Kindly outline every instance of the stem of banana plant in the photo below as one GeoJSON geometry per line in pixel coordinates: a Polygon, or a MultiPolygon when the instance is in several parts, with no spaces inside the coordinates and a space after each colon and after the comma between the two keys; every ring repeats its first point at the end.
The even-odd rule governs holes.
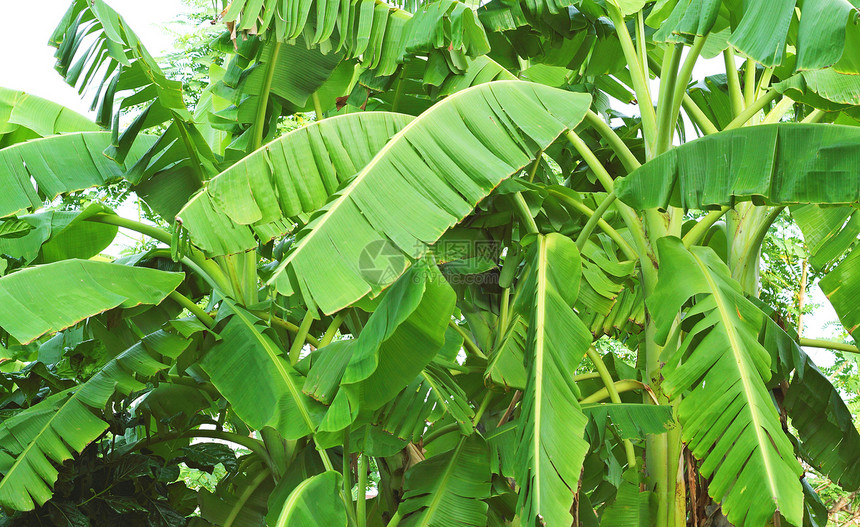
{"type": "Polygon", "coordinates": [[[269,66],[259,98],[254,124],[254,132],[252,146],[252,151],[262,147],[263,129],[268,103],[269,96],[273,80],[275,68],[282,43],[279,41],[275,41],[272,53],[270,59],[269,66]]]}
{"type": "MultiPolygon", "coordinates": [[[[160,228],[113,214],[98,214],[85,219],[90,221],[112,225],[132,230],[166,244],[170,246],[172,239],[171,234],[160,228]]],[[[226,277],[214,262],[207,260],[199,251],[193,250],[186,256],[196,264],[204,272],[224,291],[229,291],[229,283],[226,277]]]]}
{"type": "Polygon", "coordinates": [[[708,135],[719,131],[716,127],[687,93],[685,93],[682,100],[682,105],[690,119],[699,127],[703,134],[708,135]]]}
{"type": "Polygon", "coordinates": [[[392,101],[391,112],[398,112],[399,110],[400,104],[402,97],[405,84],[404,82],[406,77],[406,66],[402,64],[400,73],[398,77],[397,85],[395,89],[395,93],[392,101]]]}
{"type": "Polygon", "coordinates": [[[658,145],[657,153],[661,153],[665,151],[669,148],[674,128],[677,121],[682,103],[687,90],[687,86],[692,76],[693,69],[700,55],[705,42],[707,39],[707,35],[702,36],[696,36],[687,56],[682,65],[674,84],[672,93],[667,94],[667,100],[671,98],[671,113],[669,121],[665,122],[666,126],[660,129],[660,141],[658,145]]]}
{"type": "MultiPolygon", "coordinates": [[[[618,394],[633,390],[644,389],[645,385],[639,381],[629,379],[625,379],[612,383],[612,386],[616,393],[618,394]]],[[[596,403],[611,397],[611,391],[606,387],[604,387],[587,397],[581,400],[579,404],[589,404],[596,403]]]]}
{"type": "Polygon", "coordinates": [[[585,117],[585,121],[595,129],[609,144],[627,171],[631,172],[640,166],[639,162],[624,142],[609,125],[597,114],[591,110],[587,110],[585,117]]]}
{"type": "Polygon", "coordinates": [[[741,127],[766,106],[772,102],[779,94],[774,90],[770,90],[755,101],[754,101],[752,105],[744,110],[725,127],[723,131],[741,127]]]}
{"type": "Polygon", "coordinates": [[[215,327],[215,322],[212,317],[207,314],[203,309],[191,300],[180,293],[174,290],[168,296],[190,312],[208,328],[211,329],[215,327]]]}
{"type": "Polygon", "coordinates": [[[794,102],[790,97],[784,96],[768,113],[761,122],[761,124],[767,124],[778,123],[781,119],[793,106],[794,102]]]}
{"type": "Polygon", "coordinates": [[[527,233],[538,233],[539,231],[535,221],[521,192],[514,193],[514,202],[523,227],[524,227],[527,233]]]}
{"type": "Polygon", "coordinates": [[[501,296],[500,304],[499,325],[497,344],[504,338],[504,334],[507,333],[510,302],[510,288],[505,288],[501,296]]]}
{"type": "MultiPolygon", "coordinates": [[[[601,218],[597,224],[619,247],[624,254],[631,260],[636,260],[638,256],[635,250],[621,236],[617,231],[601,218]]],[[[548,192],[564,203],[574,209],[589,217],[596,213],[584,204],[560,192],[550,189],[548,192]]]]}
{"type": "Polygon", "coordinates": [[[292,343],[288,354],[291,364],[294,365],[298,362],[301,351],[304,346],[307,334],[314,319],[314,315],[313,311],[309,309],[306,313],[292,343]]]}
{"type": "Polygon", "coordinates": [[[734,116],[737,117],[744,111],[744,105],[743,94],[741,90],[739,78],[733,50],[729,45],[723,52],[729,94],[734,116]]]}
{"type": "Polygon", "coordinates": [[[751,105],[755,98],[756,89],[755,74],[755,62],[751,59],[746,59],[744,67],[744,87],[743,85],[745,107],[751,105]]]}
{"type": "Polygon", "coordinates": [[[493,394],[492,390],[487,390],[478,408],[472,421],[473,426],[477,426],[481,418],[485,412],[492,398],[493,394]]]}
{"type": "Polygon", "coordinates": [[[576,239],[576,244],[578,249],[582,250],[603,215],[617,198],[614,192],[610,192],[603,200],[588,220],[576,239]]]}
{"type": "Polygon", "coordinates": [[[770,83],[774,69],[773,67],[766,67],[763,72],[761,77],[758,82],[754,97],[756,98],[760,96],[762,90],[767,89],[770,83]]]}
{"type": "MultiPolygon", "coordinates": [[[[264,311],[252,311],[252,314],[284,329],[293,334],[297,334],[300,328],[294,324],[269,313],[264,311]]],[[[305,341],[316,348],[320,348],[320,341],[308,333],[305,337],[305,341]]]]}
{"type": "Polygon", "coordinates": [[[358,456],[357,472],[357,489],[356,512],[357,523],[358,527],[366,527],[366,495],[368,464],[366,455],[361,452],[358,456]]]}
{"type": "Polygon", "coordinates": [[[719,219],[725,215],[729,208],[724,206],[719,209],[720,210],[711,211],[688,231],[686,235],[683,236],[682,240],[686,248],[688,248],[698,243],[707,232],[719,219]]]}
{"type": "Polygon", "coordinates": [[[815,109],[806,116],[801,122],[804,123],[815,123],[820,122],[823,118],[826,113],[819,109],[815,109]]]}
{"type": "Polygon", "coordinates": [[[747,247],[747,254],[745,257],[745,261],[757,261],[753,256],[758,254],[759,251],[768,231],[773,223],[785,208],[785,206],[777,206],[770,210],[755,232],[747,247]]]}
{"type": "Polygon", "coordinates": [[[528,181],[531,183],[534,179],[538,168],[539,168],[540,162],[543,154],[543,150],[539,150],[537,154],[534,162],[529,172],[529,177],[528,181]]]}
{"type": "Polygon", "coordinates": [[[661,80],[658,97],[657,112],[657,120],[658,136],[655,151],[655,155],[663,152],[668,149],[674,128],[671,124],[675,87],[678,82],[678,70],[682,56],[683,44],[668,44],[664,54],[663,63],[660,70],[661,74],[661,80]]]}
{"type": "MultiPolygon", "coordinates": [[[[352,481],[351,458],[349,451],[349,427],[344,432],[343,442],[342,471],[343,485],[342,490],[344,498],[348,502],[347,511],[350,516],[354,515],[354,508],[352,502],[352,481]]],[[[357,521],[354,518],[351,523],[356,525],[357,521]]]]}
{"type": "MultiPolygon", "coordinates": [[[[598,179],[608,193],[612,193],[614,189],[614,183],[612,178],[595,155],[583,140],[570,129],[566,134],[567,138],[582,157],[595,174],[598,179]]],[[[633,236],[637,249],[643,258],[647,251],[645,237],[642,225],[635,213],[629,206],[619,202],[617,205],[622,218],[633,236]]]]}
{"type": "Polygon", "coordinates": [[[847,343],[834,342],[825,340],[817,339],[799,338],[799,345],[804,346],[848,352],[851,353],[860,353],[860,349],[847,343]]]}
{"type": "MultiPolygon", "coordinates": [[[[586,353],[595,366],[600,377],[603,382],[612,403],[617,404],[621,403],[619,393],[609,371],[600,355],[594,347],[590,346],[586,353]]],[[[624,445],[629,468],[635,468],[637,464],[635,453],[632,442],[628,439],[624,439],[623,443],[624,445]]]]}
{"type": "Polygon", "coordinates": [[[648,64],[641,64],[621,12],[619,8],[610,2],[607,6],[607,11],[611,20],[615,27],[630,72],[635,94],[639,103],[646,146],[646,150],[652,150],[655,144],[657,135],[657,127],[656,114],[651,99],[644,67],[648,64]]]}
{"type": "Polygon", "coordinates": [[[449,320],[449,326],[457,332],[464,340],[464,345],[465,349],[481,359],[487,359],[487,357],[480,349],[473,340],[472,340],[461,326],[453,320],[449,320]]]}
{"type": "Polygon", "coordinates": [[[347,315],[349,311],[345,309],[337,313],[328,327],[323,337],[319,342],[318,348],[329,344],[333,339],[347,315]]]}
{"type": "Polygon", "coordinates": [[[314,108],[315,113],[315,117],[318,122],[324,119],[324,114],[318,94],[315,91],[312,95],[312,100],[314,108]]]}

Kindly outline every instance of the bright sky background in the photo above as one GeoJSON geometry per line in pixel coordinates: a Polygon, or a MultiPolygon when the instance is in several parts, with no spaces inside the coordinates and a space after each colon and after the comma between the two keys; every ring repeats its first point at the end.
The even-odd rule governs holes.
{"type": "MultiPolygon", "coordinates": [[[[0,86],[25,91],[57,102],[90,116],[89,101],[82,101],[75,89],[65,83],[54,69],[54,48],[47,45],[47,41],[70,4],[64,0],[0,0],[5,20],[26,22],[6,24],[0,35],[0,66],[0,86]]],[[[123,16],[153,56],[157,57],[172,50],[174,40],[170,26],[176,27],[176,16],[186,10],[181,0],[111,0],[109,4],[123,16]]],[[[824,326],[837,319],[834,311],[817,286],[810,289],[811,301],[821,305],[813,315],[804,317],[804,336],[810,338],[829,338],[835,331],[824,326]]],[[[696,66],[693,76],[698,79],[723,71],[722,59],[704,61],[696,66]]],[[[832,354],[828,351],[805,348],[817,363],[823,365],[833,364],[832,354]]]]}

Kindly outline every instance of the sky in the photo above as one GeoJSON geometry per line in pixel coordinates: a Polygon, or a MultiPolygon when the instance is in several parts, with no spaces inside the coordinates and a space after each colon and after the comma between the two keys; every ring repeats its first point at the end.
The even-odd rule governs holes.
{"type": "MultiPolygon", "coordinates": [[[[21,90],[55,101],[92,117],[93,113],[89,111],[89,101],[82,101],[75,89],[65,83],[54,69],[54,48],[47,45],[47,41],[69,5],[66,0],[0,0],[5,21],[24,21],[6,24],[0,35],[0,70],[0,86],[21,90]]],[[[181,0],[110,0],[110,5],[123,16],[153,56],[157,57],[174,49],[171,28],[177,28],[176,15],[186,10],[181,0]]],[[[838,319],[831,306],[817,286],[810,290],[811,301],[821,306],[810,316],[804,317],[805,325],[804,336],[808,338],[830,338],[835,332],[825,325],[838,319]]],[[[723,71],[723,62],[721,58],[698,62],[693,74],[695,80],[723,71]]],[[[833,364],[832,355],[829,351],[806,348],[819,365],[833,364]]]]}
{"type": "MultiPolygon", "coordinates": [[[[48,39],[71,3],[65,0],[0,0],[4,20],[20,22],[5,24],[0,36],[0,86],[25,91],[54,101],[90,116],[89,101],[82,101],[76,90],[67,84],[54,69],[55,60],[53,54],[56,49],[47,45],[48,39]]],[[[169,32],[169,28],[176,15],[185,9],[181,0],[111,0],[108,4],[122,15],[153,56],[158,56],[172,50],[173,38],[169,32]]]]}

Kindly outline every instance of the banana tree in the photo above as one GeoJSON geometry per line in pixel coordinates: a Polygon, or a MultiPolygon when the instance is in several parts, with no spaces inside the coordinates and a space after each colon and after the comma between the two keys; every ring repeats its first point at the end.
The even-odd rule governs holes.
{"type": "Polygon", "coordinates": [[[860,80],[858,5],[844,1],[754,3],[720,0],[486,2],[477,7],[451,0],[387,4],[378,0],[293,2],[232,0],[219,15],[226,30],[210,47],[225,60],[211,63],[208,87],[192,110],[122,17],[101,0],[75,1],[50,39],[62,77],[94,99],[97,124],[53,103],[8,90],[0,91],[0,351],[0,476],[3,519],[29,524],[350,526],[655,525],[824,525],[828,512],[805,477],[813,470],[850,492],[860,487],[860,437],[842,397],[802,348],[807,345],[857,354],[855,344],[801,338],[780,313],[759,300],[762,243],[785,213],[800,228],[821,286],[849,335],[857,339],[860,282],[860,80]],[[157,216],[149,223],[125,217],[104,203],[81,200],[79,190],[121,185],[157,216]],[[121,228],[149,237],[155,244],[117,259],[104,256],[121,228]],[[722,54],[724,71],[694,80],[694,66],[722,54]],[[179,471],[218,473],[217,483],[199,488],[179,471]]]}

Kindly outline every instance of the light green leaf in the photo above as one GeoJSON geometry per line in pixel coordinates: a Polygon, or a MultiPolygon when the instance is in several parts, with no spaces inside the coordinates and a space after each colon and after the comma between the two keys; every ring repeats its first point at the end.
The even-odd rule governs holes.
{"type": "Polygon", "coordinates": [[[221,340],[207,352],[199,364],[210,377],[213,384],[231,405],[238,416],[252,429],[259,430],[267,426],[274,428],[286,439],[294,440],[312,433],[317,427],[325,410],[323,406],[301,392],[305,380],[290,364],[283,354],[284,348],[276,342],[264,322],[237,305],[224,301],[219,311],[219,324],[226,319],[226,324],[219,331],[221,340]]]}
{"type": "Polygon", "coordinates": [[[213,255],[229,254],[249,250],[257,245],[250,231],[242,225],[257,227],[284,225],[279,234],[292,225],[287,219],[319,208],[347,181],[369,162],[391,137],[413,119],[409,116],[384,112],[349,114],[326,119],[295,130],[255,151],[211,180],[204,191],[192,198],[179,213],[195,244],[213,255]]]}
{"type": "Polygon", "coordinates": [[[0,148],[4,148],[13,144],[35,138],[64,133],[88,131],[96,131],[100,128],[86,117],[54,102],[23,92],[0,87],[0,148]]]}
{"type": "Polygon", "coordinates": [[[348,523],[347,515],[342,501],[339,494],[341,486],[341,475],[334,471],[328,471],[305,480],[292,491],[279,509],[270,510],[267,524],[271,527],[346,527],[348,523]]]}
{"type": "Polygon", "coordinates": [[[807,203],[830,204],[848,204],[860,201],[860,178],[857,173],[860,162],[860,129],[848,126],[788,123],[756,126],[715,133],[680,146],[647,162],[629,175],[617,181],[616,191],[618,198],[637,210],[655,207],[665,208],[671,206],[700,209],[732,204],[737,201],[751,200],[755,203],[777,205],[807,203]]]}
{"type": "Polygon", "coordinates": [[[519,441],[516,464],[516,478],[520,486],[518,505],[523,523],[532,524],[538,516],[548,525],[569,525],[573,522],[570,512],[574,496],[570,489],[576,489],[588,444],[583,438],[587,420],[578,403],[579,391],[571,377],[591,342],[591,334],[573,311],[581,278],[581,259],[575,243],[563,235],[555,233],[538,237],[533,243],[526,260],[530,266],[529,273],[521,287],[523,291],[513,309],[530,319],[526,353],[528,375],[519,414],[519,441]]]}
{"type": "Polygon", "coordinates": [[[317,305],[326,313],[337,311],[371,292],[376,294],[395,280],[406,268],[405,258],[417,258],[449,228],[466,216],[503,178],[517,173],[529,163],[536,152],[552,143],[559,135],[582,119],[590,101],[589,96],[519,81],[497,81],[467,89],[444,100],[414,120],[396,135],[353,180],[332,199],[299,235],[296,243],[270,280],[285,295],[300,292],[308,304],[317,305]],[[390,248],[392,258],[399,256],[403,260],[386,275],[371,276],[362,270],[362,253],[378,246],[390,248]]]}
{"type": "Polygon", "coordinates": [[[658,343],[665,342],[680,309],[695,295],[696,303],[686,311],[683,328],[686,333],[677,349],[669,347],[665,360],[663,390],[673,400],[685,395],[678,406],[678,416],[682,429],[682,439],[697,458],[702,460],[701,474],[710,479],[709,494],[720,503],[730,522],[736,525],[764,526],[777,510],[792,524],[799,525],[802,520],[802,494],[799,480],[802,470],[795,458],[792,446],[786,437],[765,383],[770,377],[770,355],[757,340],[765,315],[745,297],[724,263],[709,247],[693,247],[688,251],[677,237],[665,237],[657,241],[660,265],[657,288],[647,303],[656,326],[658,343]]]}
{"type": "MultiPolygon", "coordinates": [[[[0,150],[0,185],[4,190],[0,195],[0,217],[39,208],[59,195],[119,180],[125,175],[125,167],[104,156],[102,152],[110,143],[110,132],[83,132],[49,137],[25,142],[0,150]],[[37,188],[31,182],[31,178],[35,181],[37,188]]],[[[136,161],[153,142],[149,139],[140,141],[130,154],[127,160],[131,163],[136,161]]]]}
{"type": "Polygon", "coordinates": [[[854,338],[855,342],[860,342],[860,311],[857,301],[860,296],[860,243],[839,264],[820,280],[819,284],[836,312],[845,330],[854,338]]]}
{"type": "Polygon", "coordinates": [[[490,467],[488,450],[484,440],[477,435],[459,439],[453,450],[435,455],[411,467],[405,474],[404,495],[397,512],[403,517],[401,524],[405,527],[426,527],[456,525],[467,527],[484,527],[487,523],[487,505],[483,500],[490,497],[490,467]]]}
{"type": "Polygon", "coordinates": [[[24,269],[0,278],[0,326],[22,343],[28,342],[46,333],[61,330],[71,326],[86,318],[116,307],[130,308],[142,304],[158,304],[182,282],[185,275],[146,268],[126,266],[87,260],[65,260],[59,262],[24,269]]]}

